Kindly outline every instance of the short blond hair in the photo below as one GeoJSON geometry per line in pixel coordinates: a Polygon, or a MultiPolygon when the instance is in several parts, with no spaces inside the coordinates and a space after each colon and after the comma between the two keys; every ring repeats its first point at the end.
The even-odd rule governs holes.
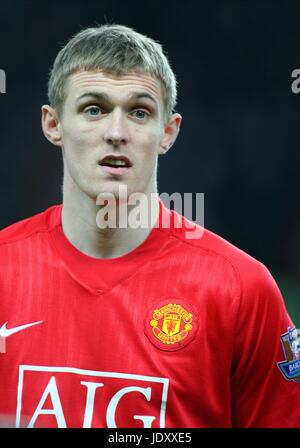
{"type": "Polygon", "coordinates": [[[71,74],[82,71],[95,71],[100,70],[106,73],[121,76],[133,72],[137,72],[155,77],[161,81],[163,93],[164,107],[164,115],[167,120],[175,108],[177,95],[176,77],[160,44],[149,37],[145,36],[126,26],[110,24],[106,24],[95,28],[87,28],[74,35],[59,52],[50,71],[48,86],[48,95],[51,106],[56,109],[59,115],[62,113],[63,105],[66,98],[66,86],[68,78],[71,74]]]}

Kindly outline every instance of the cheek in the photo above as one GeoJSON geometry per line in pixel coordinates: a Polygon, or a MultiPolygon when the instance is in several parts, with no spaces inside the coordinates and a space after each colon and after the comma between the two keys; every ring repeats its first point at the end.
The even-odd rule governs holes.
{"type": "Polygon", "coordinates": [[[82,130],[75,126],[72,126],[72,128],[66,127],[63,133],[63,145],[66,155],[74,159],[75,158],[80,160],[84,160],[86,158],[86,154],[89,148],[93,147],[94,142],[93,141],[93,133],[82,132],[82,130]]]}
{"type": "Polygon", "coordinates": [[[154,131],[145,133],[138,129],[135,133],[137,146],[138,146],[142,149],[144,157],[148,158],[149,159],[154,158],[158,155],[158,151],[160,146],[160,136],[157,132],[154,131]]]}

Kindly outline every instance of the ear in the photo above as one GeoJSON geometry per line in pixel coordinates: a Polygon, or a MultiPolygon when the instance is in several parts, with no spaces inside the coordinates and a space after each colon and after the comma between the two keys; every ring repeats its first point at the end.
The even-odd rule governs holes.
{"type": "Polygon", "coordinates": [[[43,105],[41,109],[42,113],[42,126],[43,132],[46,138],[52,143],[57,146],[62,146],[61,125],[57,113],[55,109],[48,105],[43,105]]]}
{"type": "Polygon", "coordinates": [[[179,134],[180,126],[182,119],[181,115],[177,113],[173,114],[172,114],[164,128],[164,130],[161,141],[159,150],[159,154],[166,154],[167,152],[175,142],[178,135],[179,134]]]}

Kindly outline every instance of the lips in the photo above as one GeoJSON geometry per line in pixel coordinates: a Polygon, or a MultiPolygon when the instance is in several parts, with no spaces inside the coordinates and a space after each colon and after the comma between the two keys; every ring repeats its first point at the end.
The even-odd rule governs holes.
{"type": "Polygon", "coordinates": [[[114,166],[112,167],[120,166],[129,167],[129,169],[132,165],[132,164],[129,158],[123,155],[109,155],[105,156],[99,163],[101,166],[114,166]]]}
{"type": "Polygon", "coordinates": [[[116,175],[122,175],[128,172],[129,170],[132,166],[132,164],[129,158],[123,155],[117,155],[113,154],[115,155],[108,155],[104,157],[104,158],[100,160],[99,164],[105,172],[116,175]]]}

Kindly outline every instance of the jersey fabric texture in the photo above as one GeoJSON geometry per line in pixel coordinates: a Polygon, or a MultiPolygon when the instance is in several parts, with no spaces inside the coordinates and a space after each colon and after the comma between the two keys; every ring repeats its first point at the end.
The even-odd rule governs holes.
{"type": "Polygon", "coordinates": [[[169,428],[200,427],[300,427],[300,413],[296,405],[300,399],[299,381],[286,379],[276,364],[285,360],[281,336],[293,326],[276,283],[264,265],[207,229],[199,239],[187,239],[187,228],[192,224],[160,203],[160,217],[164,214],[170,218],[170,226],[163,226],[161,218],[144,242],[131,252],[118,258],[100,259],[87,256],[72,245],[64,234],[61,221],[62,205],[53,206],[44,212],[8,227],[0,232],[0,415],[13,420],[13,425],[19,427],[165,427],[169,428]]]}

